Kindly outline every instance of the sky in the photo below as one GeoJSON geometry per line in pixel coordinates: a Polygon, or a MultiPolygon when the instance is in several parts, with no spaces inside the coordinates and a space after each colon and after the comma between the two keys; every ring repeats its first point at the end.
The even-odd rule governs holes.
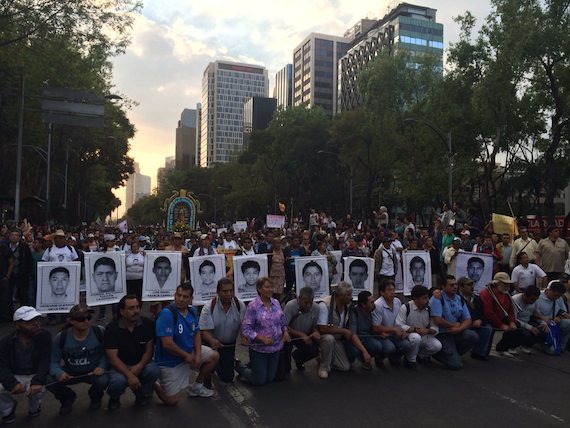
{"type": "MultiPolygon", "coordinates": [[[[152,177],[152,188],[156,186],[156,170],[164,164],[165,157],[175,155],[175,130],[183,108],[194,108],[201,99],[202,73],[210,61],[229,60],[266,66],[270,80],[269,93],[271,97],[276,72],[292,61],[293,49],[311,32],[342,36],[346,30],[363,18],[380,18],[400,1],[376,0],[214,0],[202,1],[180,0],[144,0],[143,12],[136,17],[132,32],[132,42],[125,54],[114,58],[113,82],[115,91],[139,103],[127,113],[137,132],[131,143],[130,155],[140,164],[141,173],[152,177]]],[[[453,18],[469,10],[481,23],[491,10],[490,0],[417,0],[408,2],[437,9],[436,21],[443,24],[446,50],[450,43],[458,41],[459,29],[453,18]]],[[[123,202],[118,215],[124,212],[124,189],[114,192],[123,202]]]]}

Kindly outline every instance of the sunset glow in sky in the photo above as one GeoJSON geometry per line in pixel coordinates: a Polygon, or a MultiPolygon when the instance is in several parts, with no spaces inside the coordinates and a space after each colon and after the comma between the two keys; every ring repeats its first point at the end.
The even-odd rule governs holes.
{"type": "MultiPolygon", "coordinates": [[[[202,74],[208,63],[220,59],[263,65],[269,70],[271,96],[276,72],[292,60],[292,51],[309,33],[314,32],[342,36],[344,32],[362,18],[380,18],[386,14],[389,5],[396,6],[398,1],[374,0],[216,0],[202,1],[180,0],[145,0],[142,14],[137,17],[132,32],[132,42],[125,54],[114,59],[114,82],[116,91],[140,103],[127,114],[137,129],[136,137],[131,141],[131,154],[140,165],[141,173],[152,176],[152,186],[156,187],[156,172],[164,163],[165,157],[175,155],[175,129],[183,108],[193,108],[200,102],[202,74]]],[[[452,19],[469,9],[481,24],[490,11],[490,2],[486,0],[417,0],[408,2],[437,9],[437,21],[444,24],[445,47],[458,40],[459,27],[452,19]]],[[[124,201],[124,189],[115,192],[124,201]]],[[[124,207],[119,207],[119,215],[123,212],[124,207]]]]}

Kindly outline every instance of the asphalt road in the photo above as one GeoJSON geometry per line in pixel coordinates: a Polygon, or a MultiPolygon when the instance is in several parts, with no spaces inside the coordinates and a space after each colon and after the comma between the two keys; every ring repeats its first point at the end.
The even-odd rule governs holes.
{"type": "MultiPolygon", "coordinates": [[[[490,362],[479,362],[464,356],[465,368],[451,373],[435,362],[428,366],[421,366],[418,372],[388,366],[383,370],[364,371],[357,366],[351,373],[333,372],[327,380],[317,378],[315,362],[309,363],[305,372],[292,371],[290,380],[261,387],[253,387],[236,380],[232,385],[215,382],[216,396],[212,398],[184,398],[176,408],[166,408],[156,398],[147,408],[141,409],[133,407],[134,399],[130,391],[122,398],[122,407],[111,414],[106,410],[107,398],[101,410],[89,411],[89,402],[84,384],[74,387],[80,396],[70,415],[63,417],[58,416],[59,403],[48,392],[44,398],[42,416],[32,420],[26,419],[27,405],[20,399],[15,426],[38,427],[92,427],[117,426],[144,427],[151,426],[160,428],[185,426],[208,427],[371,427],[375,426],[390,427],[414,426],[419,427],[561,427],[570,424],[570,409],[567,390],[570,383],[570,354],[552,358],[535,351],[533,355],[508,358],[493,355],[490,362]]],[[[246,348],[241,347],[238,353],[242,360],[247,360],[246,348]]],[[[11,329],[5,325],[0,330],[2,336],[11,329]]]]}

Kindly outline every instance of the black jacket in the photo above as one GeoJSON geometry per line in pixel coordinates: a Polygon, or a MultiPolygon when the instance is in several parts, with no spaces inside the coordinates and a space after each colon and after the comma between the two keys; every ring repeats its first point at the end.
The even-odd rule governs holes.
{"type": "MultiPolygon", "coordinates": [[[[32,359],[35,369],[35,374],[31,381],[31,385],[45,385],[46,381],[46,377],[49,371],[51,357],[52,339],[51,334],[46,330],[42,329],[39,333],[32,338],[33,346],[33,351],[32,359]]],[[[17,338],[16,332],[0,340],[0,382],[6,390],[11,391],[18,383],[14,375],[15,360],[19,357],[15,353],[16,347],[15,345],[17,338]]]]}

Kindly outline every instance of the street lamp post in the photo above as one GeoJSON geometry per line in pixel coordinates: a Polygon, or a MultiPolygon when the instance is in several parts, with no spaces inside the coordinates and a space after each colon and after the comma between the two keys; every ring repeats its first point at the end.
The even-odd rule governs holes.
{"type": "Polygon", "coordinates": [[[412,118],[406,118],[403,122],[412,122],[424,125],[431,129],[441,140],[444,144],[448,152],[448,198],[449,208],[451,209],[452,204],[453,182],[453,161],[454,155],[452,149],[452,140],[451,131],[448,131],[445,135],[441,130],[430,123],[420,119],[412,118]]]}
{"type": "MultiPolygon", "coordinates": [[[[352,215],[353,205],[353,175],[352,166],[348,164],[344,166],[346,166],[348,170],[349,174],[349,211],[350,215],[352,215]]],[[[330,155],[336,157],[339,162],[339,163],[343,164],[338,156],[338,154],[328,151],[324,150],[320,150],[316,152],[318,153],[316,154],[325,154],[330,155]]]]}

